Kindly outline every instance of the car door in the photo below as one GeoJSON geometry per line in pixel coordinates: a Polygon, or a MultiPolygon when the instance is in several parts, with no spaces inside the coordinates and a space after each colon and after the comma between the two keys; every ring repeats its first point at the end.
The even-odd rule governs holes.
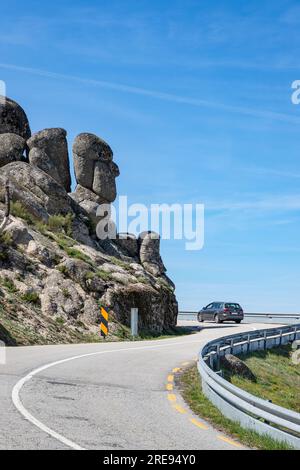
{"type": "Polygon", "coordinates": [[[212,316],[212,313],[213,303],[212,303],[205,307],[205,308],[203,312],[203,319],[206,320],[211,320],[212,316]]]}

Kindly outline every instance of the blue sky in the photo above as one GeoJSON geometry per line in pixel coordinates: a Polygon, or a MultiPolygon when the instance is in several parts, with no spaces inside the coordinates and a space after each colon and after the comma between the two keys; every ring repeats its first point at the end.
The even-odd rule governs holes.
{"type": "Polygon", "coordinates": [[[205,203],[205,247],[199,252],[185,251],[183,241],[163,241],[162,254],[170,276],[176,282],[178,300],[182,309],[197,309],[213,300],[237,300],[249,311],[299,312],[300,220],[300,184],[299,145],[300,107],[291,103],[291,82],[300,78],[299,55],[300,2],[285,0],[221,0],[214,2],[208,0],[64,1],[58,3],[31,1],[11,1],[1,5],[0,58],[0,78],[6,82],[8,95],[22,104],[28,114],[33,132],[48,127],[65,127],[70,145],[77,134],[84,131],[95,132],[110,143],[121,170],[117,193],[129,196],[129,202],[152,203],[205,203]]]}

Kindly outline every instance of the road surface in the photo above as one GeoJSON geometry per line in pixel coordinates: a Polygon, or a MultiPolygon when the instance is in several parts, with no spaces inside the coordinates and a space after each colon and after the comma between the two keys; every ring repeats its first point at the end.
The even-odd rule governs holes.
{"type": "Polygon", "coordinates": [[[0,366],[0,404],[1,422],[0,445],[1,449],[130,449],[171,449],[241,449],[242,447],[194,415],[183,401],[173,384],[174,368],[185,367],[195,359],[202,343],[216,337],[262,327],[258,324],[226,325],[204,324],[200,326],[194,322],[188,322],[191,328],[199,328],[199,332],[186,336],[163,340],[98,344],[42,346],[7,348],[7,363],[0,366]]]}

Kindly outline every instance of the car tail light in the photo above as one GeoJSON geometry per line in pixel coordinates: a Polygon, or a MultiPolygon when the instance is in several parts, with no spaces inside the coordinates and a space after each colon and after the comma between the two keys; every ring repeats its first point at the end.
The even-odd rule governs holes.
{"type": "Polygon", "coordinates": [[[223,310],[224,312],[228,312],[229,310],[229,308],[224,308],[223,310]]]}

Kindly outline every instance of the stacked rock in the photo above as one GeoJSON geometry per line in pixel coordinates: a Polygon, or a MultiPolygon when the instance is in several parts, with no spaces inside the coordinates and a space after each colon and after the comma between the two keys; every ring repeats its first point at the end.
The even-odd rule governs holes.
{"type": "Polygon", "coordinates": [[[96,214],[97,209],[100,204],[108,204],[114,201],[117,195],[115,178],[119,176],[119,168],[113,161],[113,153],[109,145],[97,136],[89,133],[81,133],[76,138],[73,145],[73,158],[77,187],[71,196],[82,208],[93,222],[97,224],[98,218],[96,214]]]}
{"type": "Polygon", "coordinates": [[[25,159],[24,152],[26,148],[26,141],[31,135],[29,123],[26,115],[23,109],[17,103],[10,99],[2,96],[0,96],[0,167],[5,165],[14,161],[19,161],[25,159]]]}

